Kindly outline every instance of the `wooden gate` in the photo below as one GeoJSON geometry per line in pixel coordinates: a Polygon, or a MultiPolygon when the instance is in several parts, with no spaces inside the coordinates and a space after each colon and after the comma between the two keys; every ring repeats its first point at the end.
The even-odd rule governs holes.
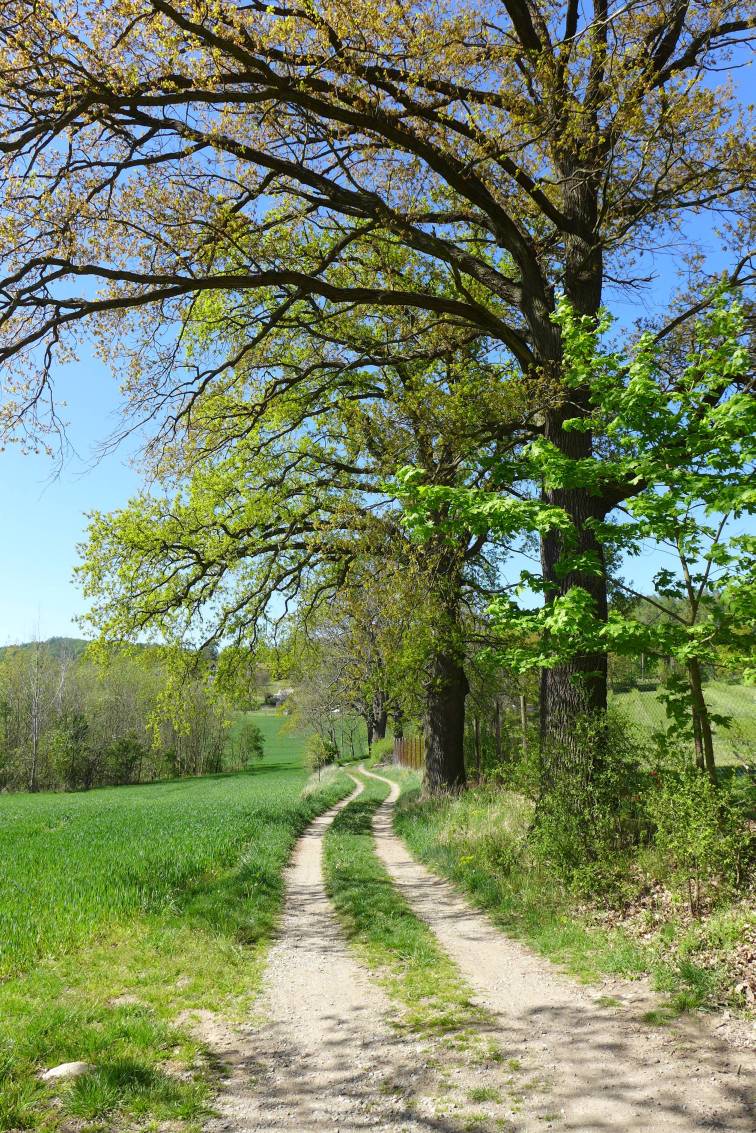
{"type": "Polygon", "coordinates": [[[425,762],[425,741],[422,735],[400,739],[394,738],[394,762],[398,765],[416,770],[423,770],[425,762]]]}

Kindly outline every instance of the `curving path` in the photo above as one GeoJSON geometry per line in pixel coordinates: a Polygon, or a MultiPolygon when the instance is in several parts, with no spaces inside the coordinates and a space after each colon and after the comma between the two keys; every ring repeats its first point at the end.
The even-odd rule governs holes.
{"type": "MultiPolygon", "coordinates": [[[[390,795],[375,814],[374,829],[378,853],[404,898],[433,931],[477,993],[477,999],[495,1014],[500,1026],[499,1040],[508,1054],[548,1080],[554,1127],[591,1133],[613,1130],[624,1133],[695,1133],[703,1130],[751,1133],[756,1129],[756,1071],[752,1054],[725,1046],[696,1021],[659,1030],[596,1003],[596,992],[576,984],[521,945],[505,936],[482,914],[472,909],[457,891],[416,862],[392,829],[392,813],[399,791],[396,783],[361,768],[362,773],[391,785],[390,795]]],[[[543,1104],[529,1106],[524,1098],[520,1129],[543,1128],[543,1104]]]]}
{"type": "Polygon", "coordinates": [[[263,1019],[234,1031],[207,1017],[203,1034],[230,1073],[216,1103],[220,1115],[208,1124],[207,1130],[266,1133],[350,1133],[370,1129],[396,1133],[427,1133],[459,1129],[440,1119],[422,1115],[424,1072],[414,1044],[400,1039],[389,1023],[392,1010],[384,995],[354,960],[333,913],[324,888],[321,866],[323,836],[336,814],[364,789],[357,779],[355,792],[338,806],[315,820],[300,840],[286,874],[286,901],[278,938],[270,950],[260,1008],[263,1019]]]}

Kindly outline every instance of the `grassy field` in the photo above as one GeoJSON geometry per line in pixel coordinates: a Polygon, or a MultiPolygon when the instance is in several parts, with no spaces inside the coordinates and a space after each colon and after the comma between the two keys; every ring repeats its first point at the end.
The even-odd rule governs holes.
{"type": "MultiPolygon", "coordinates": [[[[732,717],[732,726],[727,728],[715,727],[715,758],[720,765],[752,764],[756,762],[756,688],[719,682],[711,682],[705,686],[705,694],[710,710],[714,713],[732,717]]],[[[610,703],[621,710],[630,720],[650,731],[663,730],[667,723],[664,708],[655,691],[634,691],[610,694],[610,703]]]]}
{"type": "Polygon", "coordinates": [[[207,1007],[235,1015],[244,1010],[258,986],[263,948],[277,919],[282,893],[281,873],[295,838],[310,819],[349,789],[349,780],[330,780],[323,789],[301,797],[307,774],[301,762],[303,738],[282,732],[283,718],[261,712],[254,717],[266,736],[266,757],[248,773],[72,794],[0,797],[0,1056],[0,1129],[55,1128],[74,1116],[90,1129],[111,1128],[125,1117],[195,1123],[206,1109],[213,1072],[187,1027],[175,1026],[179,1013],[207,1007]],[[58,1104],[36,1078],[38,1069],[81,1058],[97,1066],[97,1072],[58,1090],[58,1104]]]}

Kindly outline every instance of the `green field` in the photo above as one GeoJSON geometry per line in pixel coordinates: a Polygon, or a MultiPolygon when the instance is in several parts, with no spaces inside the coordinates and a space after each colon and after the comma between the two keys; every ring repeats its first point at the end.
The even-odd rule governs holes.
{"type": "Polygon", "coordinates": [[[254,716],[266,737],[266,757],[249,772],[70,795],[23,795],[0,797],[0,1023],[0,1129],[55,1128],[71,1116],[109,1128],[123,1116],[196,1122],[205,1108],[211,1083],[201,1050],[188,1031],[175,1028],[179,1012],[202,1008],[240,1012],[258,987],[263,947],[275,925],[282,894],[281,872],[296,837],[312,817],[349,789],[348,780],[326,779],[322,788],[304,797],[303,737],[282,732],[283,719],[263,712],[254,716]],[[62,1091],[62,1104],[51,1106],[49,1092],[35,1079],[38,1069],[83,1058],[99,1069],[62,1091]],[[183,1065],[186,1075],[166,1072],[165,1065],[183,1065]]]}
{"type": "MultiPolygon", "coordinates": [[[[714,713],[732,717],[732,724],[729,728],[715,727],[715,757],[718,763],[725,765],[753,764],[756,760],[756,688],[711,681],[704,689],[709,709],[714,713]]],[[[610,703],[621,710],[630,720],[651,732],[665,728],[667,723],[664,707],[658,698],[657,692],[633,690],[628,692],[611,694],[610,703]]]]}

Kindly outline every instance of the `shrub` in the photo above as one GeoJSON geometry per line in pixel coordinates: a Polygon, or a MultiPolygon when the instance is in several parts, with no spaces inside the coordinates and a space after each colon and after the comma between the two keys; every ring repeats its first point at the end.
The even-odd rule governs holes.
{"type": "Polygon", "coordinates": [[[372,759],[374,763],[379,763],[393,757],[394,742],[393,737],[388,736],[376,741],[371,746],[372,759]]]}
{"type": "Polygon", "coordinates": [[[627,864],[627,855],[635,846],[651,837],[652,828],[646,805],[651,781],[648,766],[650,753],[640,732],[619,714],[610,712],[604,716],[587,717],[578,722],[569,752],[547,753],[549,767],[563,766],[564,761],[579,758],[586,772],[581,780],[571,772],[552,782],[548,791],[539,798],[529,840],[532,851],[550,864],[563,879],[579,892],[588,895],[600,892],[607,894],[621,887],[627,864]]]}
{"type": "Polygon", "coordinates": [[[536,799],[539,793],[541,766],[540,754],[536,743],[531,743],[524,751],[519,746],[506,761],[496,766],[487,775],[487,781],[504,789],[524,795],[531,799],[536,799]]]}
{"type": "Polygon", "coordinates": [[[316,733],[309,738],[305,752],[305,761],[310,770],[319,772],[325,767],[337,762],[339,758],[339,750],[337,744],[331,739],[327,739],[321,735],[316,733]]]}
{"type": "Polygon", "coordinates": [[[655,846],[669,871],[672,883],[684,891],[691,914],[698,915],[706,901],[732,893],[742,881],[751,847],[747,824],[734,794],[726,788],[715,788],[706,775],[697,768],[685,767],[679,771],[668,771],[657,776],[658,785],[649,797],[649,809],[656,826],[655,846]]]}
{"type": "Polygon", "coordinates": [[[264,736],[258,725],[253,721],[247,718],[242,721],[232,741],[239,767],[249,766],[253,760],[261,760],[264,755],[264,736]]]}

